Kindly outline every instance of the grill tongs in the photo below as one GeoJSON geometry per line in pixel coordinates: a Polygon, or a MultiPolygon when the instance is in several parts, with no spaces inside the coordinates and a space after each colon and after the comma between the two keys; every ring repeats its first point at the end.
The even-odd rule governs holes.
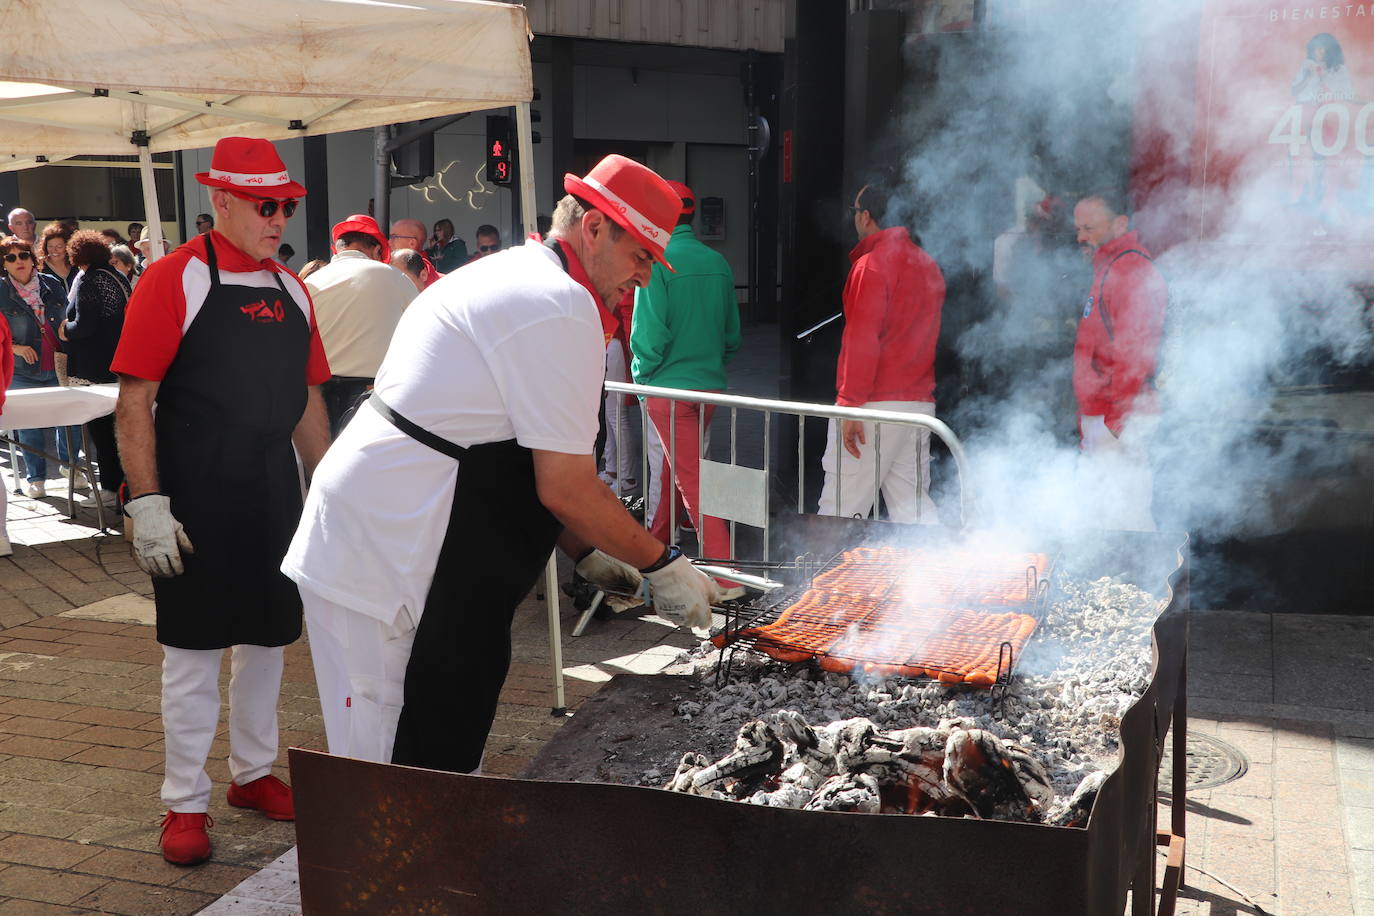
{"type": "MultiPolygon", "coordinates": [[[[725,600],[732,600],[744,597],[748,593],[763,594],[783,587],[783,583],[777,582],[765,577],[742,572],[738,569],[732,568],[701,560],[692,560],[693,566],[721,582],[732,582],[736,587],[728,589],[725,600]]],[[[598,589],[589,606],[582,614],[572,632],[573,637],[581,636],[597,610],[607,598],[617,598],[629,603],[625,605],[625,610],[645,603],[645,593],[622,591],[611,589],[598,589]]],[[[729,613],[729,609],[713,607],[713,610],[729,613]]]]}

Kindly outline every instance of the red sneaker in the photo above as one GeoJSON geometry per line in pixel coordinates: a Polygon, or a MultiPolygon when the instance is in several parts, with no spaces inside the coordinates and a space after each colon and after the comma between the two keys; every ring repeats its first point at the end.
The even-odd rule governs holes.
{"type": "Polygon", "coordinates": [[[159,844],[165,859],[172,864],[187,866],[199,864],[210,858],[211,847],[206,828],[213,826],[213,821],[206,813],[181,813],[168,811],[162,822],[163,828],[159,844]]]}
{"type": "Polygon", "coordinates": [[[273,820],[294,821],[294,802],[291,787],[272,775],[266,775],[243,786],[231,782],[227,792],[227,800],[232,806],[259,810],[273,820]]]}

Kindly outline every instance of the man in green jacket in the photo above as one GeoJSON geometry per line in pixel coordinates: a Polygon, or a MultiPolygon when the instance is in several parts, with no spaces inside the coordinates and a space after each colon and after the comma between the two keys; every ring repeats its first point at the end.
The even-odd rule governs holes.
{"type": "MultiPolygon", "coordinates": [[[[724,257],[698,240],[691,227],[696,205],[695,193],[683,183],[668,181],[683,199],[683,209],[665,254],[676,272],[668,272],[656,263],[648,286],[637,290],[630,339],[632,376],[637,384],[702,391],[721,391],[727,387],[726,366],[740,346],[739,318],[732,271],[724,257]]],[[[698,531],[700,552],[705,556],[725,559],[729,554],[728,528],[722,518],[702,518],[699,511],[699,444],[702,426],[709,429],[713,406],[649,397],[646,405],[664,456],[659,480],[674,480],[676,487],[661,484],[649,531],[666,544],[675,530],[679,495],[698,531]]]]}

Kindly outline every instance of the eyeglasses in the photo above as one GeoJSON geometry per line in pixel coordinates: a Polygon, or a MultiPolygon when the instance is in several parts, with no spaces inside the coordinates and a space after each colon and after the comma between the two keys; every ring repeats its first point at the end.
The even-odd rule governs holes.
{"type": "Polygon", "coordinates": [[[20,251],[18,252],[11,252],[4,255],[4,261],[7,263],[13,263],[17,261],[28,261],[32,260],[32,254],[27,251],[20,251]]]}
{"type": "MultiPolygon", "coordinates": [[[[205,225],[209,225],[211,223],[207,220],[196,220],[194,224],[198,227],[205,225]]],[[[287,215],[289,216],[292,214],[288,213],[287,215]]],[[[270,214],[263,214],[266,215],[272,215],[270,214]]]]}
{"type": "Polygon", "coordinates": [[[483,252],[491,252],[500,250],[500,244],[495,244],[491,245],[484,245],[478,246],[478,251],[483,252]]]}
{"type": "Polygon", "coordinates": [[[399,239],[403,240],[422,241],[419,237],[401,234],[393,234],[389,236],[389,240],[394,242],[399,239]]]}
{"type": "Polygon", "coordinates": [[[281,200],[259,197],[230,190],[230,194],[240,199],[258,203],[257,211],[259,215],[265,218],[269,218],[275,215],[279,206],[286,218],[292,217],[299,204],[299,200],[293,199],[281,200]]]}

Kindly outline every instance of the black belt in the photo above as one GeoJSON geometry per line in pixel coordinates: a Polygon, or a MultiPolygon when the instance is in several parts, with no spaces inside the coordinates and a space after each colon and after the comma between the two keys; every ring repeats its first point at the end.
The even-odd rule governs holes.
{"type": "Polygon", "coordinates": [[[367,400],[377,412],[405,434],[430,448],[456,460],[461,460],[467,455],[467,449],[426,430],[390,408],[374,390],[367,400]]]}
{"type": "Polygon", "coordinates": [[[369,385],[374,384],[375,379],[371,377],[353,377],[333,375],[326,383],[332,382],[344,384],[351,383],[369,385]]]}

